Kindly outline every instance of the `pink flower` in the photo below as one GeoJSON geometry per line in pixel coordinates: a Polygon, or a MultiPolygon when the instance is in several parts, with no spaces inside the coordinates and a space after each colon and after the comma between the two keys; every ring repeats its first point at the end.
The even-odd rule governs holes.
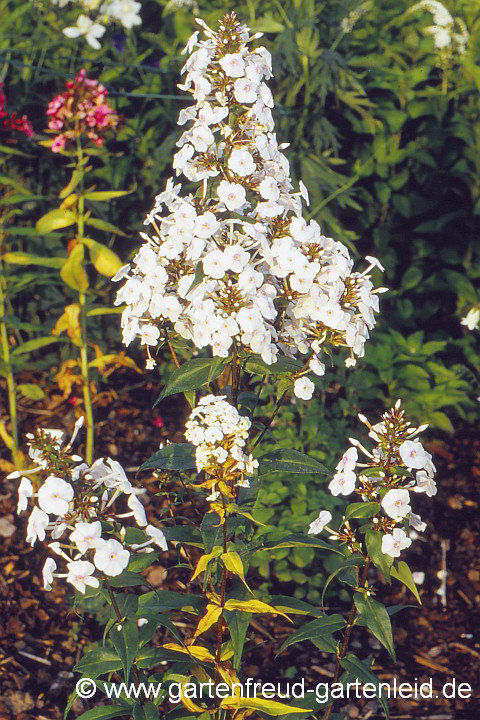
{"type": "Polygon", "coordinates": [[[51,148],[53,152],[57,152],[61,151],[64,147],[66,142],[66,139],[64,135],[58,135],[58,136],[54,138],[51,148]]]}

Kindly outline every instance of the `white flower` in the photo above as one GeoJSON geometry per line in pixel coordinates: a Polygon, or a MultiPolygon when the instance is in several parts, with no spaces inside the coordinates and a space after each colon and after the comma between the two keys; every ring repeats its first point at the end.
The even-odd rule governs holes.
{"type": "Polygon", "coordinates": [[[416,585],[421,585],[424,583],[425,577],[425,573],[422,571],[416,571],[412,572],[412,578],[413,580],[416,585]]]}
{"type": "Polygon", "coordinates": [[[234,93],[236,100],[240,103],[254,103],[257,98],[257,90],[258,86],[251,81],[250,79],[246,78],[240,78],[235,81],[234,86],[234,93]]]}
{"type": "Polygon", "coordinates": [[[91,523],[83,522],[77,522],[75,525],[75,530],[71,533],[70,540],[76,544],[80,553],[84,554],[88,549],[97,547],[98,543],[97,541],[101,538],[102,529],[100,521],[96,521],[91,523]]]}
{"type": "Polygon", "coordinates": [[[51,558],[47,558],[42,571],[44,584],[44,589],[49,591],[53,588],[51,584],[53,581],[53,573],[57,566],[55,561],[51,558]]]}
{"type": "Polygon", "coordinates": [[[226,75],[230,77],[235,77],[239,78],[244,76],[245,68],[245,63],[243,57],[239,52],[234,54],[227,54],[219,60],[219,63],[226,75]]]}
{"type": "Polygon", "coordinates": [[[145,531],[149,537],[153,538],[155,544],[159,546],[162,550],[167,551],[168,549],[167,541],[163,532],[159,529],[151,525],[147,525],[145,531]]]}
{"type": "Polygon", "coordinates": [[[309,527],[308,534],[317,534],[323,531],[324,527],[332,520],[332,516],[330,512],[324,510],[320,512],[318,517],[311,523],[309,527]]]}
{"type": "Polygon", "coordinates": [[[97,548],[94,557],[94,564],[99,570],[110,576],[116,576],[122,573],[128,565],[130,554],[116,539],[110,539],[97,548]]]}
{"type": "Polygon", "coordinates": [[[392,534],[387,534],[383,536],[382,541],[382,548],[381,546],[382,553],[394,557],[398,557],[403,549],[407,548],[411,545],[412,541],[406,534],[404,530],[395,528],[392,534]]]}
{"type": "Polygon", "coordinates": [[[32,496],[33,492],[32,482],[26,477],[22,477],[18,490],[18,498],[17,513],[19,513],[27,508],[28,504],[28,498],[32,496]]]}
{"type": "Polygon", "coordinates": [[[296,397],[305,400],[311,400],[315,387],[314,383],[310,379],[306,377],[296,378],[294,385],[294,393],[296,397]]]}
{"type": "Polygon", "coordinates": [[[424,468],[426,463],[429,458],[426,452],[420,442],[416,440],[412,441],[406,440],[399,448],[399,453],[402,460],[408,468],[413,468],[420,469],[424,468]]]}
{"type": "Polygon", "coordinates": [[[353,471],[347,470],[347,471],[336,473],[328,486],[332,495],[336,496],[340,494],[346,496],[350,494],[354,491],[356,482],[356,476],[353,471]]]}
{"type": "Polygon", "coordinates": [[[73,498],[74,494],[73,488],[69,483],[62,479],[54,476],[49,476],[38,492],[38,503],[40,507],[44,512],[53,514],[58,516],[62,516],[68,511],[69,503],[73,498]]]}
{"type": "Polygon", "coordinates": [[[437,487],[435,481],[423,470],[421,470],[416,473],[416,485],[410,489],[414,492],[421,493],[425,492],[428,497],[436,495],[437,491],[437,487]]]}
{"type": "Polygon", "coordinates": [[[413,529],[419,532],[424,532],[427,526],[427,524],[421,520],[420,515],[415,514],[411,512],[408,518],[409,526],[415,528],[413,529]]]}
{"type": "Polygon", "coordinates": [[[141,527],[147,525],[147,522],[145,510],[141,502],[137,498],[133,493],[129,495],[128,501],[128,505],[133,512],[135,519],[136,523],[141,527]]]}
{"type": "Polygon", "coordinates": [[[142,21],[139,15],[139,12],[141,8],[141,3],[133,0],[108,0],[101,6],[101,12],[105,13],[108,17],[112,18],[120,22],[124,28],[130,29],[135,25],[140,25],[142,21]]]}
{"type": "Polygon", "coordinates": [[[99,43],[97,38],[101,38],[104,34],[106,30],[105,26],[93,22],[88,16],[81,14],[77,19],[77,27],[70,27],[64,28],[63,33],[70,38],[76,38],[84,35],[87,42],[92,48],[97,50],[101,48],[101,44],[99,43]]]}
{"type": "Polygon", "coordinates": [[[230,183],[222,179],[217,189],[217,194],[220,200],[225,203],[226,207],[231,211],[236,210],[244,205],[246,201],[246,193],[244,188],[240,184],[234,183],[230,183]]]}
{"type": "Polygon", "coordinates": [[[160,336],[160,332],[158,327],[149,324],[147,325],[143,325],[141,329],[141,345],[147,345],[156,346],[160,336]]]}
{"type": "Polygon", "coordinates": [[[228,161],[228,166],[231,171],[241,176],[247,176],[253,174],[256,169],[256,165],[251,154],[246,149],[233,149],[228,161]]]}
{"type": "Polygon", "coordinates": [[[217,219],[214,213],[208,211],[203,214],[197,217],[195,221],[195,236],[206,239],[211,237],[220,228],[220,224],[217,219]]]}
{"type": "Polygon", "coordinates": [[[335,468],[341,472],[352,471],[355,469],[358,458],[358,450],[354,447],[350,447],[344,454],[339,462],[335,468]]]}
{"type": "Polygon", "coordinates": [[[85,593],[86,586],[95,587],[99,587],[99,580],[91,575],[95,571],[95,567],[91,562],[79,560],[66,563],[69,571],[67,578],[67,582],[71,583],[73,586],[83,594],[85,593]]]}
{"type": "Polygon", "coordinates": [[[27,536],[26,541],[33,546],[37,538],[42,541],[45,539],[45,530],[49,522],[49,516],[42,510],[35,506],[29,518],[27,529],[27,536]]]}
{"type": "Polygon", "coordinates": [[[397,520],[406,517],[411,512],[411,508],[409,504],[410,498],[408,490],[404,489],[390,489],[383,498],[381,502],[382,507],[387,515],[391,518],[397,520]]]}
{"type": "Polygon", "coordinates": [[[471,331],[478,329],[480,320],[480,308],[471,308],[468,312],[466,316],[461,320],[461,324],[467,327],[471,331]]]}

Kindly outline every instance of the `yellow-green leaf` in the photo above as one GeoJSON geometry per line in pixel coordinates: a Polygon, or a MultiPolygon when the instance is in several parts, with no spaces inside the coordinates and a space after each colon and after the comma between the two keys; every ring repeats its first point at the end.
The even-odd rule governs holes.
{"type": "Polygon", "coordinates": [[[136,185],[133,189],[124,191],[93,191],[84,193],[84,198],[88,200],[99,201],[108,201],[108,200],[124,196],[133,192],[136,190],[136,185]]]}
{"type": "Polygon", "coordinates": [[[27,398],[35,401],[44,399],[45,393],[39,385],[27,383],[17,385],[17,388],[23,396],[27,398]]]}
{"type": "Polygon", "coordinates": [[[244,577],[244,567],[241,558],[237,552],[233,551],[226,552],[228,553],[223,553],[220,557],[226,569],[230,572],[238,576],[242,581],[248,589],[249,589],[244,577]]]}
{"type": "Polygon", "coordinates": [[[418,590],[414,581],[412,575],[411,571],[408,565],[404,561],[400,561],[394,565],[390,568],[390,572],[391,576],[397,579],[401,582],[407,587],[411,590],[418,602],[421,606],[422,602],[418,590]]]}
{"type": "Polygon", "coordinates": [[[170,650],[187,654],[201,661],[214,661],[215,659],[208,649],[203,647],[194,645],[184,646],[174,643],[168,643],[164,645],[163,644],[163,648],[170,650]]]}
{"type": "Polygon", "coordinates": [[[218,547],[215,547],[212,552],[202,556],[200,558],[194,573],[190,581],[191,582],[202,572],[204,572],[208,565],[210,561],[222,554],[222,548],[218,547]]]}
{"type": "Polygon", "coordinates": [[[90,256],[97,272],[107,277],[113,277],[122,266],[122,263],[119,257],[112,250],[100,243],[90,238],[81,238],[81,242],[89,248],[90,256]]]}
{"type": "Polygon", "coordinates": [[[80,292],[85,292],[88,288],[88,278],[84,266],[84,248],[82,244],[77,244],[73,249],[60,272],[61,277],[64,282],[74,289],[80,292]]]}
{"type": "Polygon", "coordinates": [[[218,605],[209,603],[207,606],[205,615],[201,618],[197,626],[193,639],[194,640],[201,634],[206,631],[214,624],[215,624],[222,613],[222,607],[218,605]]]}
{"type": "Polygon", "coordinates": [[[39,234],[44,234],[70,226],[76,222],[76,216],[72,211],[65,209],[57,208],[57,209],[50,211],[37,221],[36,225],[36,229],[39,234]]]}
{"type": "Polygon", "coordinates": [[[291,622],[290,618],[278,609],[273,607],[262,601],[253,599],[242,601],[233,599],[229,599],[225,604],[225,610],[238,610],[244,612],[259,613],[264,614],[268,613],[281,615],[291,622]]]}
{"type": "Polygon", "coordinates": [[[3,259],[6,263],[22,265],[33,265],[56,268],[61,268],[66,261],[66,257],[43,257],[24,252],[8,252],[4,254],[3,259]]]}
{"type": "Polygon", "coordinates": [[[70,182],[63,188],[59,194],[59,198],[64,199],[73,192],[80,182],[84,174],[83,170],[74,169],[70,182]]]}
{"type": "Polygon", "coordinates": [[[221,702],[219,707],[226,709],[235,709],[246,708],[263,712],[269,715],[276,716],[301,712],[309,713],[313,712],[314,708],[304,709],[306,708],[297,708],[280,702],[254,697],[246,697],[236,696],[224,698],[221,702]]]}

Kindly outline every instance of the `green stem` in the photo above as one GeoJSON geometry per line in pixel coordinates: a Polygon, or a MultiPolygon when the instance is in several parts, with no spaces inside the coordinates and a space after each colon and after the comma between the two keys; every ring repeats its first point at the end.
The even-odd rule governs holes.
{"type": "MultiPolygon", "coordinates": [[[[80,319],[81,333],[80,365],[83,382],[83,391],[84,405],[86,417],[86,445],[85,458],[87,463],[91,464],[93,460],[94,434],[94,425],[91,396],[89,383],[88,360],[88,340],[86,310],[86,293],[79,290],[80,319]]],[[[77,135],[77,160],[76,171],[82,173],[82,180],[80,184],[80,190],[77,205],[77,239],[81,242],[84,236],[84,227],[85,221],[84,214],[83,177],[83,154],[79,135],[77,135]]]]}
{"type": "MultiPolygon", "coordinates": [[[[16,387],[15,380],[10,360],[7,325],[2,321],[5,315],[5,309],[7,288],[7,284],[4,271],[4,266],[2,261],[1,265],[0,288],[0,329],[3,360],[5,368],[7,381],[9,409],[11,424],[11,433],[12,445],[11,450],[13,463],[18,466],[21,459],[18,452],[18,437],[17,416],[16,393],[16,387]]],[[[0,243],[3,248],[3,224],[0,239],[0,243]]]]}

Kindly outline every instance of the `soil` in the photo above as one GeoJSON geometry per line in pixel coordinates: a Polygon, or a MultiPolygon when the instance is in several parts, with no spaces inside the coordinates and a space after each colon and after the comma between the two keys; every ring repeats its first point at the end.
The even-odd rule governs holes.
{"type": "MultiPolygon", "coordinates": [[[[428,525],[427,531],[410,546],[407,559],[412,570],[425,572],[425,580],[419,587],[423,605],[419,607],[407,589],[395,581],[390,587],[374,577],[377,595],[387,606],[401,604],[413,605],[393,618],[396,664],[368,631],[358,627],[352,635],[351,649],[361,657],[372,656],[375,672],[385,683],[409,683],[419,695],[421,683],[431,683],[434,697],[394,697],[389,702],[391,720],[477,720],[480,716],[480,641],[478,634],[480,610],[479,515],[477,490],[480,476],[480,438],[473,427],[462,427],[451,437],[432,430],[427,447],[437,467],[438,494],[433,498],[416,496],[416,508],[428,525]],[[446,594],[441,597],[442,572],[446,579],[446,594]]],[[[56,580],[50,593],[43,590],[42,568],[47,556],[47,544],[37,542],[32,549],[24,540],[28,513],[16,514],[18,480],[5,480],[0,495],[0,720],[58,720],[62,715],[78,676],[71,671],[88,644],[100,640],[102,630],[91,615],[79,616],[72,606],[71,594],[66,584],[56,580]]],[[[188,406],[168,398],[157,410],[150,409],[158,389],[127,370],[119,370],[106,391],[96,396],[97,439],[96,456],[109,456],[120,461],[133,477],[139,466],[167,439],[180,441],[188,406]]],[[[246,657],[245,676],[264,681],[285,683],[304,679],[306,689],[332,680],[334,672],[333,656],[321,652],[309,641],[292,646],[277,656],[280,646],[291,632],[288,622],[261,616],[249,631],[249,651],[246,657]]],[[[22,399],[19,415],[22,433],[33,431],[37,425],[71,430],[81,408],[64,399],[52,385],[41,403],[22,399]]],[[[162,563],[145,570],[149,584],[160,589],[186,589],[184,571],[167,569],[177,563],[174,551],[162,556],[162,563]]],[[[339,701],[336,710],[359,720],[379,720],[383,715],[376,699],[356,698],[354,689],[350,698],[339,701]]],[[[157,520],[165,501],[154,495],[159,486],[143,472],[142,481],[148,488],[150,499],[146,508],[150,520],[157,520]]],[[[74,718],[94,706],[86,701],[75,701],[69,716],[74,718]]],[[[8,452],[3,450],[0,469],[9,472],[8,452]]],[[[330,601],[330,610],[348,614],[348,608],[330,601]]],[[[274,591],[287,596],[291,589],[278,583],[274,591]]],[[[40,382],[42,378],[29,376],[23,382],[40,382]]],[[[162,645],[163,636],[160,630],[155,643],[162,645]]],[[[187,624],[183,629],[187,636],[190,630],[187,624]]],[[[409,695],[406,685],[401,694],[409,695]]]]}

